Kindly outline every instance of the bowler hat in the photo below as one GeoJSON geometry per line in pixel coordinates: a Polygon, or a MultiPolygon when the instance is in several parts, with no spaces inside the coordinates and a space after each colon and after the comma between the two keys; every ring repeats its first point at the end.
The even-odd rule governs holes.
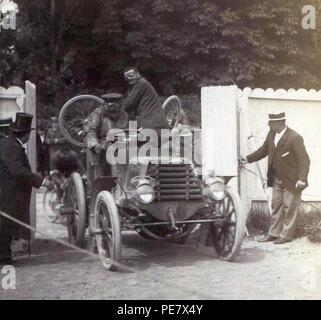
{"type": "Polygon", "coordinates": [[[31,126],[33,118],[33,115],[31,114],[21,112],[17,112],[19,113],[16,113],[16,118],[15,122],[11,123],[10,126],[10,130],[14,132],[25,132],[30,131],[35,129],[31,127],[31,126]]]}
{"type": "Polygon", "coordinates": [[[279,121],[286,120],[285,114],[283,111],[282,113],[276,114],[269,114],[269,121],[279,121]]]}
{"type": "Polygon", "coordinates": [[[8,127],[12,122],[12,118],[7,118],[3,119],[0,119],[0,127],[8,127]]]}

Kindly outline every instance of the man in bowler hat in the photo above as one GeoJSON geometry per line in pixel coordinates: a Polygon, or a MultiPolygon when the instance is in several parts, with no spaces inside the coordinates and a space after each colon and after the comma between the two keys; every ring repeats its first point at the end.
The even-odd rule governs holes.
{"type": "Polygon", "coordinates": [[[269,187],[273,187],[272,204],[272,214],[271,225],[268,232],[268,235],[258,241],[263,242],[274,241],[274,244],[281,244],[292,241],[294,235],[297,217],[297,208],[300,202],[302,190],[308,186],[308,181],[307,179],[309,170],[310,160],[305,148],[303,139],[298,133],[286,126],[285,112],[278,114],[269,114],[269,123],[270,130],[263,145],[253,153],[247,156],[245,162],[251,163],[262,159],[268,156],[268,170],[267,175],[269,187]]]}
{"type": "MultiPolygon", "coordinates": [[[[31,114],[23,113],[17,113],[15,122],[10,125],[10,136],[0,140],[0,186],[2,190],[0,201],[0,210],[13,217],[27,224],[30,224],[30,200],[32,187],[38,188],[42,186],[52,189],[53,185],[51,181],[44,179],[37,175],[31,172],[31,168],[25,152],[25,145],[29,139],[31,130],[31,125],[33,117],[31,114]]],[[[11,252],[11,241],[15,238],[30,240],[30,231],[23,227],[0,215],[0,264],[13,264],[11,252]]]]}

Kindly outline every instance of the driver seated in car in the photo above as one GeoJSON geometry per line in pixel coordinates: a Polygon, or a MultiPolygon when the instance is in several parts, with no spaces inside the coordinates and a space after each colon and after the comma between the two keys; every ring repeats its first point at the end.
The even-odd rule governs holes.
{"type": "Polygon", "coordinates": [[[104,103],[93,111],[86,120],[86,123],[84,127],[85,136],[85,140],[88,150],[87,154],[88,176],[89,183],[93,181],[100,176],[105,175],[110,175],[110,166],[107,165],[106,156],[104,159],[104,152],[107,146],[106,141],[106,137],[109,130],[117,128],[118,129],[128,129],[129,118],[127,113],[122,108],[122,95],[117,93],[109,93],[100,97],[104,100],[104,103]]]}

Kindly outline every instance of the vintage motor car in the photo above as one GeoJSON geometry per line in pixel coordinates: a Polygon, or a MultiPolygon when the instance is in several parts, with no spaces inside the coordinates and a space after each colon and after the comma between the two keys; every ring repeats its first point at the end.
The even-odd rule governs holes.
{"type": "MultiPolygon", "coordinates": [[[[67,228],[70,241],[80,246],[84,246],[86,230],[88,229],[89,236],[95,239],[102,264],[106,268],[110,270],[116,270],[120,267],[122,239],[128,230],[133,230],[148,240],[184,242],[196,229],[203,229],[206,234],[206,242],[215,249],[219,258],[224,260],[231,261],[237,256],[245,233],[245,217],[238,193],[229,184],[230,177],[219,177],[214,174],[202,177],[199,171],[195,170],[194,160],[171,154],[171,156],[148,156],[131,158],[127,164],[113,164],[111,176],[101,176],[93,181],[86,181],[76,172],[71,175],[66,192],[66,198],[63,212],[67,217],[67,228]]],[[[59,117],[61,131],[69,142],[85,148],[83,126],[89,113],[103,102],[100,98],[90,95],[82,95],[70,99],[62,108],[59,117]]],[[[178,97],[174,96],[167,99],[163,105],[172,128],[171,134],[180,134],[180,130],[176,130],[179,122],[180,102],[178,97]]],[[[121,142],[126,149],[133,135],[128,133],[121,142]]]]}

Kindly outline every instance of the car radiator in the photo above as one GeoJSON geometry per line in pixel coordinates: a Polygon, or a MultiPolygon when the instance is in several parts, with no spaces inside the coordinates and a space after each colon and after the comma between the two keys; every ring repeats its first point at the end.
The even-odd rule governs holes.
{"type": "Polygon", "coordinates": [[[189,164],[150,164],[148,172],[149,176],[155,179],[155,201],[164,201],[187,200],[202,200],[202,191],[199,182],[191,165],[189,164]]]}

